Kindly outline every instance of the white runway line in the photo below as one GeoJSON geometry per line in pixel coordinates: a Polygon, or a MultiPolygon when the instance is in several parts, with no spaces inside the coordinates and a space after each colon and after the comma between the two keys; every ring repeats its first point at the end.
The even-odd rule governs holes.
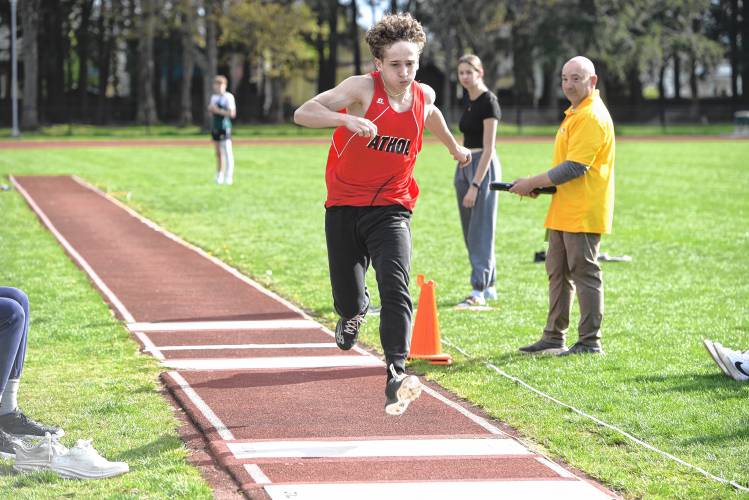
{"type": "Polygon", "coordinates": [[[389,439],[385,440],[317,441],[308,440],[296,441],[289,440],[227,443],[227,446],[237,459],[286,458],[333,458],[388,457],[480,456],[511,455],[526,456],[532,454],[529,450],[513,439],[500,439],[496,438],[478,439],[444,438],[446,439],[389,439]]]}
{"type": "Polygon", "coordinates": [[[314,356],[292,357],[244,358],[183,359],[169,359],[162,361],[162,365],[171,368],[181,370],[230,370],[253,369],[290,369],[313,368],[342,367],[382,367],[385,363],[372,356],[351,355],[351,356],[339,355],[341,356],[314,356]]]}
{"type": "Polygon", "coordinates": [[[246,471],[250,476],[256,484],[263,485],[268,484],[272,484],[272,482],[263,472],[258,465],[254,464],[245,464],[244,467],[246,471]]]}
{"type": "Polygon", "coordinates": [[[184,393],[216,430],[222,440],[234,440],[235,438],[233,434],[225,425],[221,420],[189,384],[179,373],[173,371],[167,373],[180,387],[184,393]]]}
{"type": "Polygon", "coordinates": [[[164,360],[165,358],[158,347],[157,347],[145,333],[138,331],[131,332],[141,341],[144,346],[143,352],[149,352],[156,358],[160,360],[164,360]]]}
{"type": "Polygon", "coordinates": [[[384,498],[446,500],[464,499],[477,500],[525,500],[536,499],[573,500],[602,500],[612,498],[585,481],[577,480],[553,480],[531,481],[450,481],[418,482],[312,484],[267,485],[264,488],[272,500],[326,500],[335,499],[380,500],[384,498]]]}

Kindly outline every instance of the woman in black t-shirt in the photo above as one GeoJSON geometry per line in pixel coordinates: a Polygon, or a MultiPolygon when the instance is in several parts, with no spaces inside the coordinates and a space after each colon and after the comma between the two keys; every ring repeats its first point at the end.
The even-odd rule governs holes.
{"type": "Polygon", "coordinates": [[[471,165],[456,168],[454,180],[462,229],[472,269],[471,277],[472,293],[456,307],[471,308],[486,306],[486,300],[495,300],[497,296],[495,285],[496,277],[496,265],[494,251],[494,242],[498,192],[489,190],[489,182],[501,181],[501,168],[495,149],[495,143],[498,123],[501,117],[499,105],[496,97],[483,82],[483,67],[478,56],[470,54],[460,57],[458,67],[458,76],[467,96],[459,127],[464,136],[464,146],[473,152],[471,165]]]}

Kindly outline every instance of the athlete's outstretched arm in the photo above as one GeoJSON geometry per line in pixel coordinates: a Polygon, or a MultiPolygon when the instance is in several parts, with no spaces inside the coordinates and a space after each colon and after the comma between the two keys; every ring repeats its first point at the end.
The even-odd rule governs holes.
{"type": "Polygon", "coordinates": [[[361,102],[364,89],[363,86],[367,85],[366,76],[354,76],[346,79],[334,88],[319,94],[306,102],[294,112],[294,122],[299,125],[312,128],[321,128],[345,126],[352,132],[365,137],[375,136],[377,132],[377,126],[367,119],[339,111],[361,102]]]}
{"type": "Polygon", "coordinates": [[[425,127],[441,141],[448,149],[455,160],[459,162],[461,166],[465,166],[471,163],[471,154],[470,150],[458,144],[456,140],[450,131],[440,110],[434,105],[435,95],[433,89],[426,85],[422,84],[425,95],[425,106],[426,110],[425,127]]]}

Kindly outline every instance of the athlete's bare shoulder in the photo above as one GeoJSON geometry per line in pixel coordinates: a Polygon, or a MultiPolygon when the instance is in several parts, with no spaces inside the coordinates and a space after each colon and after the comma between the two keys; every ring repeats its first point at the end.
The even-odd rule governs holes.
{"type": "Polygon", "coordinates": [[[420,83],[425,99],[425,105],[430,105],[434,103],[436,99],[436,94],[433,88],[425,83],[420,83]]]}

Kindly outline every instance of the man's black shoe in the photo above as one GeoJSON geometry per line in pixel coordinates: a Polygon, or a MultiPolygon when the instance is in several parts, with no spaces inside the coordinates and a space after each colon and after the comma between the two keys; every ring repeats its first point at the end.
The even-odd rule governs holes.
{"type": "Polygon", "coordinates": [[[536,354],[557,355],[565,353],[568,349],[563,345],[555,344],[542,339],[532,344],[519,348],[519,351],[526,354],[536,354]]]}
{"type": "Polygon", "coordinates": [[[29,418],[17,407],[14,411],[0,416],[0,430],[14,436],[31,438],[44,437],[47,432],[52,436],[61,437],[64,435],[64,431],[59,428],[45,425],[37,422],[29,418]]]}
{"type": "Polygon", "coordinates": [[[365,314],[360,314],[348,320],[340,318],[336,326],[335,335],[336,343],[339,348],[343,350],[350,350],[356,343],[360,327],[365,321],[365,314]]]}
{"type": "Polygon", "coordinates": [[[565,352],[560,353],[559,355],[563,356],[575,354],[596,354],[603,355],[605,354],[602,347],[598,346],[588,345],[577,342],[565,352]]]}
{"type": "Polygon", "coordinates": [[[392,376],[388,381],[385,390],[386,395],[385,412],[389,415],[399,416],[405,412],[411,402],[418,398],[422,391],[422,384],[416,376],[403,373],[396,373],[393,365],[388,366],[392,376]]]}

